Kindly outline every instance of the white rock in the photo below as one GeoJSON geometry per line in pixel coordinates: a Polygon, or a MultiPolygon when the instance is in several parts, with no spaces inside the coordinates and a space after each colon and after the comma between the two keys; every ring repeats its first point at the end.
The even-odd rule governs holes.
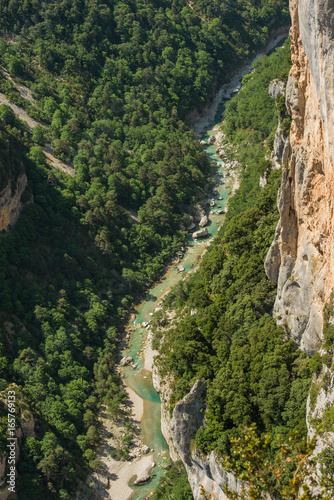
{"type": "Polygon", "coordinates": [[[130,356],[126,356],[122,358],[120,362],[121,366],[126,366],[130,364],[131,362],[132,364],[133,358],[130,356]]]}
{"type": "Polygon", "coordinates": [[[194,239],[202,237],[204,237],[208,236],[208,230],[206,226],[205,228],[203,228],[198,231],[197,231],[192,234],[192,238],[194,239]]]}
{"type": "Polygon", "coordinates": [[[207,216],[205,214],[201,219],[199,223],[200,228],[201,227],[205,227],[208,224],[209,220],[207,216]]]}

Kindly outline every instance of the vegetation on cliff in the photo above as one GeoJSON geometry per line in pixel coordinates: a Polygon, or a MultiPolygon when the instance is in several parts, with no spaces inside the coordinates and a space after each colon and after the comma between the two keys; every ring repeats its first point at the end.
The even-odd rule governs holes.
{"type": "MultiPolygon", "coordinates": [[[[237,156],[243,165],[240,188],[231,199],[225,223],[202,260],[199,271],[188,280],[179,283],[165,299],[165,308],[173,308],[178,313],[174,325],[155,334],[155,346],[159,346],[158,364],[162,375],[173,374],[174,391],[170,399],[171,411],[176,402],[188,393],[197,378],[205,379],[208,384],[206,402],[205,425],[198,430],[195,444],[204,454],[214,450],[224,459],[225,465],[254,487],[260,496],[264,490],[284,498],[293,498],[300,484],[290,482],[301,462],[309,452],[306,447],[306,402],[315,361],[298,350],[293,340],[288,340],[283,328],[277,326],[270,314],[276,293],[275,285],[268,280],[264,271],[264,260],[273,239],[278,218],[276,202],[281,172],[273,171],[269,176],[267,185],[261,190],[259,182],[265,155],[269,153],[272,145],[271,137],[277,126],[275,102],[268,97],[268,83],[275,78],[286,79],[291,62],[289,56],[289,44],[256,62],[251,74],[245,78],[242,90],[227,106],[225,123],[223,129],[229,141],[237,147],[237,156]],[[252,449],[254,456],[262,456],[263,466],[252,467],[252,449]],[[253,442],[248,455],[245,450],[253,442]]],[[[164,324],[165,317],[161,312],[154,322],[164,324]]]]}
{"type": "MultiPolygon", "coordinates": [[[[31,191],[24,193],[22,201],[27,201],[33,193],[34,203],[28,205],[13,231],[2,235],[0,244],[1,302],[1,389],[14,380],[19,385],[36,419],[36,436],[28,438],[23,445],[18,466],[18,495],[26,499],[73,498],[78,483],[90,468],[97,468],[94,451],[98,438],[97,412],[102,401],[107,403],[114,417],[121,413],[124,397],[114,371],[120,325],[135,298],[157,275],[185,237],[178,228],[185,207],[192,203],[206,183],[211,168],[194,134],[188,130],[184,120],[190,109],[203,105],[214,85],[222,82],[237,65],[263,43],[273,19],[276,27],[287,20],[287,0],[222,2],[219,8],[215,2],[168,0],[142,2],[101,0],[51,1],[47,2],[0,0],[1,35],[0,54],[1,64],[15,81],[24,84],[32,90],[32,100],[24,99],[6,73],[0,76],[0,91],[42,123],[31,135],[6,107],[1,106],[1,164],[7,164],[7,155],[19,157],[14,168],[23,168],[27,174],[31,191]],[[67,163],[72,161],[76,174],[73,179],[48,167],[40,146],[51,143],[54,154],[67,163]]],[[[13,173],[7,168],[0,180],[2,188],[13,173]]]]}

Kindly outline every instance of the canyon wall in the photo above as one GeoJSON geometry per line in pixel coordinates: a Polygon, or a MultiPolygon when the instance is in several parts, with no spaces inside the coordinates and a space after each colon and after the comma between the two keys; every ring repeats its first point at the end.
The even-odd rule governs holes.
{"type": "Polygon", "coordinates": [[[27,178],[25,174],[21,174],[15,182],[10,180],[7,185],[0,193],[0,231],[3,230],[7,231],[11,229],[14,225],[19,217],[24,205],[21,201],[21,197],[27,185],[27,178]]]}
{"type": "Polygon", "coordinates": [[[333,287],[333,191],[334,187],[333,170],[334,153],[333,144],[333,127],[334,109],[331,105],[334,99],[334,47],[332,39],[334,35],[334,0],[290,0],[290,9],[292,21],[291,36],[292,65],[286,91],[286,105],[292,117],[289,149],[283,161],[283,178],[278,201],[280,216],[275,238],[267,257],[265,266],[268,277],[278,283],[278,291],[273,313],[278,323],[287,326],[290,334],[304,351],[311,353],[321,346],[324,304],[329,300],[333,287]]]}
{"type": "MultiPolygon", "coordinates": [[[[334,285],[334,257],[333,220],[334,180],[333,176],[334,154],[334,47],[334,0],[290,0],[290,9],[292,21],[291,36],[292,65],[286,89],[286,105],[292,118],[292,122],[289,140],[283,138],[281,154],[276,156],[282,161],[283,176],[278,198],[280,218],[275,237],[265,262],[266,273],[270,279],[279,285],[274,308],[274,315],[278,323],[286,327],[290,335],[302,349],[311,354],[321,349],[324,305],[329,301],[334,285]]],[[[193,439],[203,420],[205,389],[202,383],[197,382],[190,393],[176,404],[169,427],[171,439],[186,468],[195,500],[208,496],[220,500],[226,500],[225,487],[241,493],[242,486],[233,475],[222,470],[214,453],[204,458],[193,446],[193,439]]],[[[308,398],[307,421],[310,439],[315,434],[311,420],[321,418],[325,409],[334,404],[334,378],[330,368],[324,371],[329,381],[325,387],[322,377],[312,382],[318,384],[317,395],[308,398]]],[[[328,432],[316,441],[315,456],[333,441],[334,433],[328,432]]]]}
{"type": "MultiPolygon", "coordinates": [[[[175,448],[185,467],[187,472],[188,478],[193,494],[195,500],[200,500],[204,498],[209,498],[217,500],[228,500],[229,497],[225,494],[225,490],[231,490],[237,492],[240,496],[243,492],[243,484],[231,473],[224,470],[223,469],[218,458],[214,452],[207,456],[201,454],[193,445],[197,430],[202,426],[204,418],[204,401],[206,393],[206,386],[204,382],[197,380],[190,392],[181,400],[176,404],[173,412],[173,416],[170,422],[170,432],[175,448]]],[[[248,496],[245,492],[245,500],[248,496]]]]}

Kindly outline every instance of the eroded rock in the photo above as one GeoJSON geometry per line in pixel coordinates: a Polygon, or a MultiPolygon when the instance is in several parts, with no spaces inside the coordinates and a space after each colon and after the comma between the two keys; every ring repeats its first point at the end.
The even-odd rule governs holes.
{"type": "Polygon", "coordinates": [[[209,220],[209,219],[205,214],[201,219],[199,223],[200,228],[201,227],[205,227],[208,224],[209,220]]]}
{"type": "Polygon", "coordinates": [[[192,238],[195,239],[205,237],[209,236],[208,235],[208,231],[207,227],[206,227],[197,231],[192,234],[192,238]]]}
{"type": "Polygon", "coordinates": [[[134,359],[130,356],[126,356],[121,359],[120,364],[122,366],[126,366],[131,364],[133,360],[134,359]]]}

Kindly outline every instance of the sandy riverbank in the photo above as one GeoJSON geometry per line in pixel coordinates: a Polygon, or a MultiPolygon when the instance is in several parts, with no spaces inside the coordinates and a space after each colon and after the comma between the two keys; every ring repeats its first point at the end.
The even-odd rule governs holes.
{"type": "Polygon", "coordinates": [[[131,409],[133,418],[135,422],[136,423],[140,423],[141,420],[143,415],[144,408],[144,404],[143,399],[139,396],[138,396],[136,392],[126,385],[125,386],[124,388],[128,395],[128,405],[131,409]]]}
{"type": "Polygon", "coordinates": [[[130,498],[134,491],[128,484],[131,478],[136,475],[139,477],[146,475],[152,467],[153,463],[153,455],[148,455],[134,460],[133,462],[124,462],[110,465],[110,471],[114,477],[117,476],[117,478],[110,482],[111,486],[108,492],[109,496],[104,498],[115,500],[127,500],[130,498]]]}

